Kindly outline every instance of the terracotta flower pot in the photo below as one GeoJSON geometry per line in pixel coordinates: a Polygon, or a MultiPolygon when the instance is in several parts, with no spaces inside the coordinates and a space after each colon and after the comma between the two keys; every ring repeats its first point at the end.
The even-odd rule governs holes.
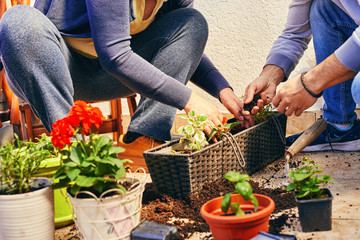
{"type": "MultiPolygon", "coordinates": [[[[201,208],[201,214],[209,226],[213,237],[216,240],[230,240],[234,239],[241,240],[245,240],[250,239],[255,236],[261,231],[267,232],[269,225],[269,218],[275,207],[274,201],[269,197],[259,194],[254,194],[259,203],[258,211],[242,216],[224,216],[221,210],[221,202],[224,197],[219,197],[206,202],[201,208]]],[[[240,195],[240,207],[245,211],[253,211],[255,206],[249,201],[244,201],[240,195]]],[[[234,194],[231,197],[231,203],[236,202],[237,196],[238,195],[234,194]]]]}

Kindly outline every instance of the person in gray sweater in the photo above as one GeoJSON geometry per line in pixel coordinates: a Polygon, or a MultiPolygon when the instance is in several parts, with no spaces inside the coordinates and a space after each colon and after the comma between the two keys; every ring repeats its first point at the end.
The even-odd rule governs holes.
{"type": "MultiPolygon", "coordinates": [[[[267,57],[265,66],[259,76],[247,86],[244,97],[244,103],[250,102],[256,93],[260,93],[265,104],[272,102],[277,109],[288,116],[294,113],[297,117],[306,109],[313,105],[319,97],[323,96],[325,102],[322,117],[328,123],[325,131],[302,151],[338,150],[355,151],[360,151],[360,122],[355,111],[356,103],[360,104],[360,78],[359,74],[360,68],[360,3],[356,0],[293,0],[290,5],[285,29],[274,43],[267,57]],[[287,79],[306,49],[311,37],[313,38],[317,66],[307,72],[288,80],[287,79]],[[287,81],[283,87],[276,93],[277,86],[283,81],[287,81]]],[[[291,145],[302,133],[287,137],[287,146],[291,145]]]]}
{"type": "Polygon", "coordinates": [[[209,134],[212,126],[216,127],[222,123],[224,117],[217,107],[193,92],[186,84],[190,80],[213,96],[219,99],[228,110],[240,120],[250,119],[248,124],[252,124],[250,115],[242,112],[243,103],[234,93],[226,80],[204,54],[204,50],[208,35],[207,22],[201,13],[193,8],[193,0],[132,0],[128,1],[110,0],[36,0],[34,7],[21,5],[15,6],[6,11],[0,22],[0,48],[1,60],[10,86],[16,95],[28,103],[48,130],[52,130],[52,123],[67,115],[74,101],[78,99],[86,101],[101,101],[125,97],[137,92],[142,96],[125,136],[121,136],[120,141],[128,154],[134,154],[142,158],[142,151],[153,146],[156,140],[163,141],[171,139],[170,131],[172,127],[177,109],[183,110],[188,114],[192,109],[199,115],[205,113],[208,117],[208,125],[204,131],[209,134]]]}

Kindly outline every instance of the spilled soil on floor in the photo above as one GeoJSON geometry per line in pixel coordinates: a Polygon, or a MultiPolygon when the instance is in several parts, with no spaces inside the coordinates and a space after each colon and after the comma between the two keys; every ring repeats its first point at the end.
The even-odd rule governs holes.
{"type": "MultiPolygon", "coordinates": [[[[188,238],[195,232],[210,232],[210,230],[204,219],[200,216],[200,209],[203,204],[209,200],[223,195],[234,190],[234,185],[233,184],[224,179],[207,184],[206,184],[204,186],[198,193],[190,195],[188,200],[182,200],[173,198],[164,194],[159,194],[156,192],[152,183],[147,184],[143,197],[143,204],[141,214],[141,218],[150,221],[162,224],[173,225],[177,228],[181,240],[188,238]]],[[[287,209],[294,208],[296,204],[292,193],[288,193],[284,188],[267,188],[260,186],[257,182],[250,181],[249,183],[252,185],[254,193],[262,194],[272,198],[275,202],[275,209],[273,215],[287,209]]],[[[271,232],[280,232],[289,217],[286,213],[279,216],[271,218],[269,230],[271,232]]]]}

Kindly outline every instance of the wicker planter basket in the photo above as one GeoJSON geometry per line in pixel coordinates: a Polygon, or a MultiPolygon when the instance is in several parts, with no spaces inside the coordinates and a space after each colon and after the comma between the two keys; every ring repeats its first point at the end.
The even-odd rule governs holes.
{"type": "Polygon", "coordinates": [[[176,198],[186,198],[191,194],[197,192],[205,183],[217,180],[221,178],[229,171],[239,171],[243,173],[251,174],[261,169],[265,166],[284,155],[285,149],[286,116],[282,114],[276,113],[263,122],[257,125],[233,135],[225,137],[220,141],[205,148],[198,151],[187,154],[177,154],[171,153],[172,147],[180,142],[177,140],[170,142],[144,152],[144,157],[154,185],[158,192],[167,194],[176,198]]]}

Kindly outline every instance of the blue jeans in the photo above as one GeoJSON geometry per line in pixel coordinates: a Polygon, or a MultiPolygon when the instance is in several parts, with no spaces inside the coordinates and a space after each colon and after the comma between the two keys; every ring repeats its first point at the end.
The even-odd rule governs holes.
{"type": "MultiPolygon", "coordinates": [[[[330,0],[314,0],[311,7],[310,16],[310,22],[313,35],[313,39],[316,58],[317,63],[322,62],[347,40],[358,26],[346,13],[330,0]]],[[[351,79],[331,87],[324,90],[323,95],[325,102],[323,109],[323,118],[328,121],[334,123],[352,123],[357,117],[355,111],[356,104],[354,100],[355,98],[359,104],[360,96],[360,87],[355,87],[354,83],[359,81],[351,79]]],[[[359,86],[359,82],[355,85],[359,86]]]]}
{"type": "MultiPolygon", "coordinates": [[[[0,22],[0,52],[7,79],[11,88],[15,94],[28,103],[47,129],[50,131],[53,122],[67,115],[74,100],[95,101],[107,100],[129,96],[134,92],[101,68],[97,59],[93,59],[82,56],[68,46],[52,22],[36,9],[28,6],[19,5],[9,9],[4,15],[0,22]]],[[[131,45],[134,52],[141,56],[156,67],[186,85],[201,60],[208,34],[207,22],[201,14],[193,8],[175,10],[157,18],[145,31],[132,36],[131,45]],[[202,27],[198,28],[200,23],[202,27]]],[[[131,120],[128,130],[136,132],[156,139],[167,140],[171,139],[170,132],[175,118],[176,108],[161,103],[148,98],[142,97],[135,113],[131,120]]]]}

